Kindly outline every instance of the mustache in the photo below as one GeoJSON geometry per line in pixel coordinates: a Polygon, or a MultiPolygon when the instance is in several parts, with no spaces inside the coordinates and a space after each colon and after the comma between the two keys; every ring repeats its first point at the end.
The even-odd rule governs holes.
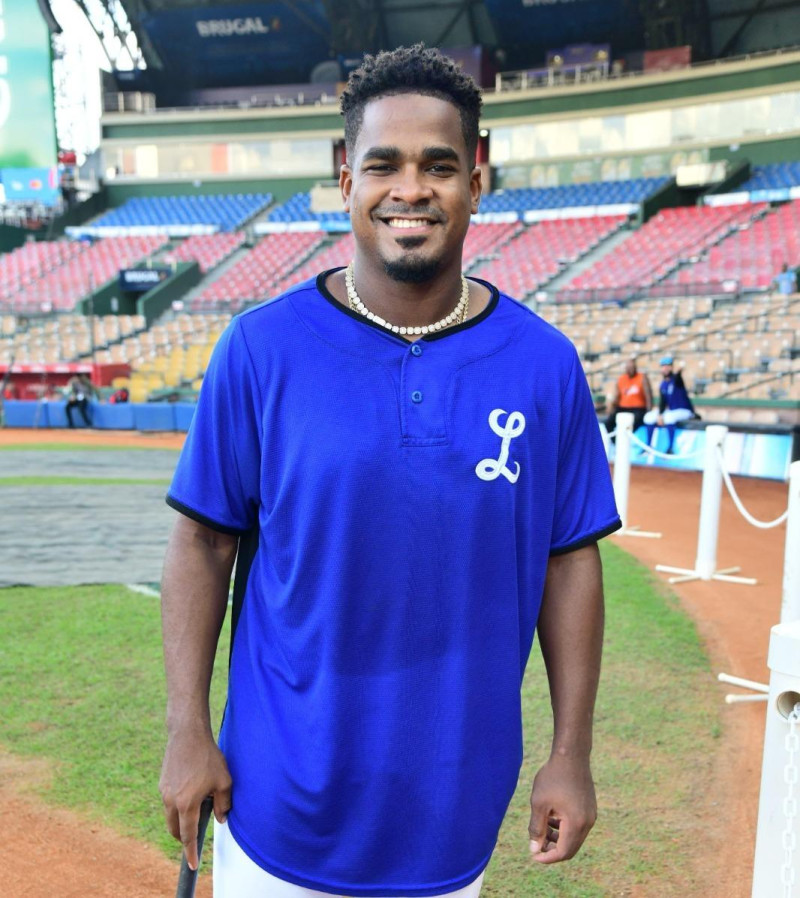
{"type": "Polygon", "coordinates": [[[374,217],[385,218],[412,216],[424,217],[436,222],[442,222],[446,220],[446,216],[439,210],[428,207],[388,206],[390,207],[382,207],[374,211],[374,217]]]}

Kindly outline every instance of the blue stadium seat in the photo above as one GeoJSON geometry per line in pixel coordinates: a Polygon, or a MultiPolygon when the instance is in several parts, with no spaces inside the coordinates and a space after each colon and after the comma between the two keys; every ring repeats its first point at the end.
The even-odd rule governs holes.
{"type": "Polygon", "coordinates": [[[526,211],[597,205],[605,205],[640,202],[668,182],[668,178],[641,178],[616,181],[595,182],[583,184],[560,185],[552,187],[511,189],[487,195],[482,199],[481,212],[500,212],[515,211],[521,213],[526,211]]]}
{"type": "Polygon", "coordinates": [[[800,186],[800,161],[776,163],[753,167],[750,178],[736,189],[742,191],[748,191],[770,190],[800,186]]]}
{"type": "Polygon", "coordinates": [[[222,194],[218,195],[197,195],[131,198],[121,206],[108,212],[93,223],[94,227],[118,227],[200,225],[212,225],[223,231],[232,231],[241,226],[247,220],[268,206],[272,198],[270,194],[222,194]]]}

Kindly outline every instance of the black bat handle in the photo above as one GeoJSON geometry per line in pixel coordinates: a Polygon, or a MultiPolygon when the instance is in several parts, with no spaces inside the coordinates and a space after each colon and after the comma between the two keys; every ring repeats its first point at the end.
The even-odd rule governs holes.
{"type": "Polygon", "coordinates": [[[199,860],[201,855],[206,832],[209,821],[213,808],[213,798],[209,795],[201,802],[198,826],[197,844],[198,862],[198,870],[192,870],[188,865],[185,854],[182,857],[181,866],[176,894],[176,898],[193,898],[194,894],[199,867],[199,860]]]}

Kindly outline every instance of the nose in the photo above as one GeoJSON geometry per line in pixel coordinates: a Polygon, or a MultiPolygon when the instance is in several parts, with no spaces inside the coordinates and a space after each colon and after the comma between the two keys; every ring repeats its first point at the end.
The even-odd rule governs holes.
{"type": "Polygon", "coordinates": [[[393,180],[391,195],[392,199],[412,205],[430,199],[433,194],[432,188],[426,177],[426,173],[415,166],[403,166],[393,180]]]}

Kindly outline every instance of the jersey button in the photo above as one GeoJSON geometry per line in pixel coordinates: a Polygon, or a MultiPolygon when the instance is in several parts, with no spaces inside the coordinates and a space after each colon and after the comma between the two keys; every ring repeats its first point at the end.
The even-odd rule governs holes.
{"type": "Polygon", "coordinates": [[[417,343],[413,343],[411,347],[411,352],[414,356],[418,357],[422,355],[422,349],[417,343]]]}
{"type": "Polygon", "coordinates": [[[422,392],[417,390],[411,393],[411,398],[414,403],[421,403],[423,399],[422,392]]]}

